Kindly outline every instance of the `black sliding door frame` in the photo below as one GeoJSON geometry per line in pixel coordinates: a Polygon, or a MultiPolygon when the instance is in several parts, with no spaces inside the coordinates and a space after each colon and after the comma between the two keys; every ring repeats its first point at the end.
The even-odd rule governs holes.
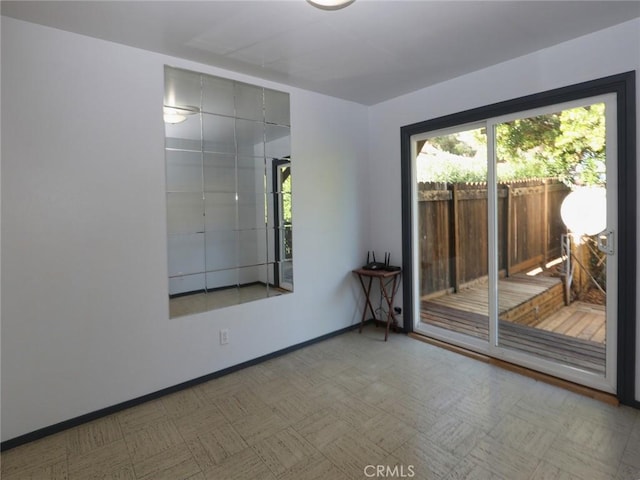
{"type": "Polygon", "coordinates": [[[414,332],[415,319],[414,314],[414,284],[413,218],[414,214],[412,154],[411,138],[415,135],[483,121],[492,118],[610,93],[616,93],[618,164],[618,253],[619,257],[617,310],[618,326],[617,349],[617,396],[621,403],[640,407],[640,402],[635,400],[636,326],[636,306],[635,302],[637,261],[636,228],[637,199],[636,194],[636,121],[635,70],[586,82],[513,99],[401,127],[402,240],[404,280],[403,284],[404,332],[414,332]]]}

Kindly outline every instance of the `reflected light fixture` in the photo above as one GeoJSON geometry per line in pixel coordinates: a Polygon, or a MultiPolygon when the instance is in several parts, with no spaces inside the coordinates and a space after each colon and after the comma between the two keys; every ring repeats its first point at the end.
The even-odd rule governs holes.
{"type": "Polygon", "coordinates": [[[169,107],[165,106],[163,109],[163,118],[165,123],[173,124],[177,124],[182,122],[186,120],[187,116],[199,113],[199,108],[190,106],[169,107]]]}
{"type": "Polygon", "coordinates": [[[349,5],[356,0],[307,0],[307,2],[316,7],[323,10],[336,10],[341,9],[349,5]]]}

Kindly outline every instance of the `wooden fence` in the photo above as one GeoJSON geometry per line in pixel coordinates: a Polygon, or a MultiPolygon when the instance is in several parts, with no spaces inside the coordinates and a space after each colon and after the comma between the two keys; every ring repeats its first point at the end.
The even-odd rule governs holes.
{"type": "MultiPolygon", "coordinates": [[[[465,285],[486,277],[488,272],[487,183],[418,183],[418,202],[421,278],[421,296],[446,291],[457,291],[465,285]]],[[[560,255],[560,235],[566,231],[560,216],[560,204],[570,189],[556,179],[536,179],[498,184],[498,263],[501,275],[508,275],[539,266],[560,255]]]]}

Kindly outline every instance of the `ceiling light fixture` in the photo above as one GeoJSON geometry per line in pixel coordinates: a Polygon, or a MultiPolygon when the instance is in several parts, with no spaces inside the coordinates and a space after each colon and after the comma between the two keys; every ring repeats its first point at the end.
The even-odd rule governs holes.
{"type": "Polygon", "coordinates": [[[356,0],[307,0],[307,2],[316,7],[323,10],[336,10],[341,9],[349,5],[356,0]]]}
{"type": "Polygon", "coordinates": [[[186,120],[187,116],[195,114],[200,112],[199,108],[191,106],[167,107],[165,106],[163,110],[163,118],[165,123],[176,124],[180,123],[186,120]]]}

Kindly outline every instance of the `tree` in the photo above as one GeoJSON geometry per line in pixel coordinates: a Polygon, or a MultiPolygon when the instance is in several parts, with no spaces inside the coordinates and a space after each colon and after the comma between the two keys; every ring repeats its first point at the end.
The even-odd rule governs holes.
{"type": "Polygon", "coordinates": [[[429,139],[429,143],[443,151],[456,155],[467,157],[471,157],[476,156],[477,150],[467,142],[460,138],[460,134],[452,134],[450,135],[443,135],[429,139]]]}
{"type": "MultiPolygon", "coordinates": [[[[568,109],[555,113],[525,118],[499,124],[496,128],[497,173],[499,181],[505,181],[529,178],[558,178],[568,185],[602,185],[606,184],[605,167],[605,107],[604,102],[583,107],[568,109]]],[[[422,162],[418,164],[419,181],[478,182],[486,181],[487,175],[486,160],[486,132],[483,127],[456,133],[432,137],[427,140],[421,149],[422,162]]]]}
{"type": "Polygon", "coordinates": [[[547,177],[557,177],[569,185],[603,185],[605,181],[605,128],[604,103],[598,103],[593,105],[569,109],[556,113],[526,118],[504,123],[497,126],[496,138],[498,162],[509,164],[514,179],[528,176],[547,177]]]}

